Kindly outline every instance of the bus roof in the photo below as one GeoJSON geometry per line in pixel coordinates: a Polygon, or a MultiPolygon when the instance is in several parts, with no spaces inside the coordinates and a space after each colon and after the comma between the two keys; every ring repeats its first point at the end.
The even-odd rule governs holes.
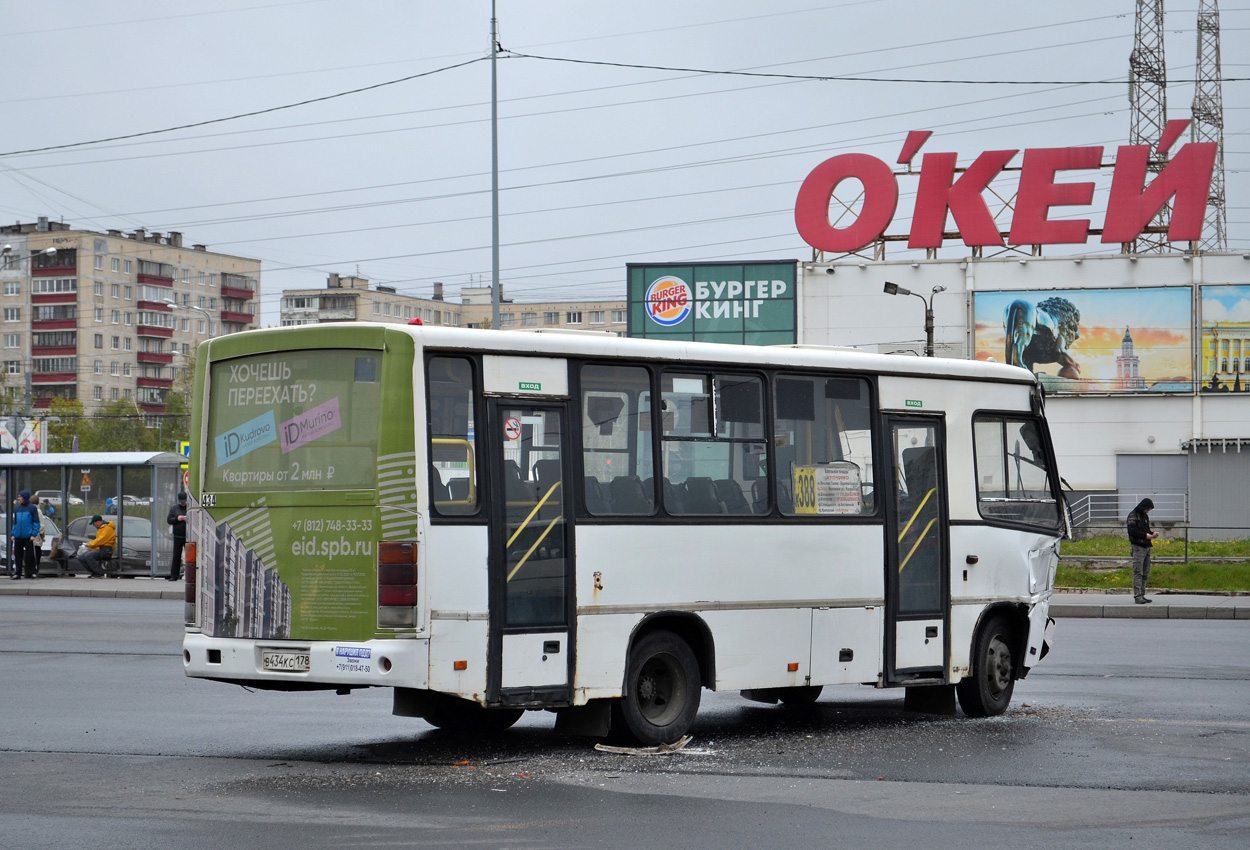
{"type": "Polygon", "coordinates": [[[763,367],[807,367],[920,377],[927,376],[1031,384],[1036,382],[1035,376],[1025,369],[1000,363],[960,359],[875,354],[844,348],[802,345],[761,346],[626,338],[607,334],[498,331],[493,330],[373,323],[338,323],[246,331],[217,338],[205,344],[214,360],[257,352],[258,335],[273,335],[263,342],[278,349],[299,348],[301,336],[317,336],[316,347],[324,347],[327,333],[343,335],[343,347],[365,346],[381,348],[384,334],[404,334],[412,337],[419,348],[504,354],[573,357],[617,357],[763,367]]]}

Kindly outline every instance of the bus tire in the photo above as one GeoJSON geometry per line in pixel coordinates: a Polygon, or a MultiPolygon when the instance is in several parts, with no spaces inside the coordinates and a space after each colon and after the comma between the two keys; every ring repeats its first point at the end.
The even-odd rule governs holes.
{"type": "Polygon", "coordinates": [[[1017,674],[1017,663],[1012,651],[1013,635],[1004,618],[997,616],[990,619],[979,631],[973,647],[970,675],[961,680],[956,686],[956,692],[961,709],[968,717],[985,717],[1001,715],[1010,703],[1017,674]]]}
{"type": "Polygon", "coordinates": [[[784,704],[790,706],[805,706],[814,704],[822,694],[823,686],[799,686],[778,688],[776,692],[779,700],[784,704]]]}
{"type": "Polygon", "coordinates": [[[441,697],[436,699],[430,709],[423,715],[423,719],[432,726],[446,731],[483,734],[496,734],[501,733],[512,727],[523,715],[523,709],[487,709],[476,703],[457,698],[441,697]]]}
{"type": "Polygon", "coordinates": [[[674,743],[686,734],[693,722],[700,703],[701,683],[698,661],[687,643],[672,632],[660,630],[644,635],[631,649],[628,659],[623,698],[614,703],[612,730],[623,738],[644,746],[674,743]]]}

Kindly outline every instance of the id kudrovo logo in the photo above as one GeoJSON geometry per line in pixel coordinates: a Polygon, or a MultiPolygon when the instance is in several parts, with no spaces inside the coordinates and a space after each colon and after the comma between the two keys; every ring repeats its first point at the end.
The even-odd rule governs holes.
{"type": "Polygon", "coordinates": [[[689,285],[677,277],[671,276],[664,276],[655,280],[648,288],[645,298],[646,311],[651,320],[664,327],[672,327],[684,321],[692,310],[693,294],[689,285]]]}

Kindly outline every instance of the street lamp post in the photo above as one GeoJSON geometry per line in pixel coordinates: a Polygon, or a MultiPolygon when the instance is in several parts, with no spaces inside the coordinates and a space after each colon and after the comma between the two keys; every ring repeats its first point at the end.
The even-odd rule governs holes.
{"type": "Polygon", "coordinates": [[[926,340],[924,356],[929,357],[934,357],[934,326],[933,299],[938,293],[946,290],[945,286],[937,285],[932,288],[932,292],[928,299],[919,293],[913,292],[892,282],[884,282],[884,293],[892,295],[912,295],[921,299],[925,306],[925,328],[926,340]]]}

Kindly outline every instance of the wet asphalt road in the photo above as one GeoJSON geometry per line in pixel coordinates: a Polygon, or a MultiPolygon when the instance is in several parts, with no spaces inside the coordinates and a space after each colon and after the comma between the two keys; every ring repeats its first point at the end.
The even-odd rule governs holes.
{"type": "Polygon", "coordinates": [[[756,705],[731,694],[705,694],[688,751],[666,756],[625,756],[595,752],[593,742],[554,735],[552,714],[530,713],[508,734],[488,742],[447,735],[413,719],[390,717],[388,692],[273,694],[183,678],[179,653],[181,602],[0,596],[0,848],[340,847],[344,846],[633,847],[640,843],[696,847],[898,846],[904,842],[963,848],[973,842],[1027,847],[1126,846],[1245,847],[1250,821],[1250,621],[1067,620],[1059,624],[1057,648],[1018,689],[1007,716],[981,721],[904,714],[901,693],[856,687],[828,689],[817,705],[802,710],[756,705]]]}

